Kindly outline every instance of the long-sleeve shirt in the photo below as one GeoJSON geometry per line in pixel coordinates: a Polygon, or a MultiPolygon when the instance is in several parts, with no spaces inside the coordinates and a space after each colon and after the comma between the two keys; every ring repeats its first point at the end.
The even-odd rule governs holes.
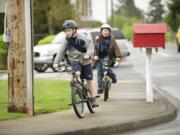
{"type": "Polygon", "coordinates": [[[92,41],[85,35],[81,34],[77,34],[74,40],[73,39],[73,43],[71,39],[71,43],[65,36],[64,38],[60,45],[59,50],[54,61],[54,64],[57,64],[64,58],[65,54],[66,53],[70,62],[80,62],[80,64],[85,65],[92,63],[92,60],[90,59],[83,60],[83,58],[85,55],[89,55],[91,58],[94,54],[94,47],[92,41]],[[81,49],[79,49],[75,48],[74,45],[75,45],[81,49]],[[86,50],[86,52],[82,51],[80,50],[86,50]]]}

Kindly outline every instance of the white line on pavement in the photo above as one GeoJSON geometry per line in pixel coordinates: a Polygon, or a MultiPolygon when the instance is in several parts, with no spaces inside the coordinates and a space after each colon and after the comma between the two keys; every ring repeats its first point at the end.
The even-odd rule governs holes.
{"type": "Polygon", "coordinates": [[[165,57],[171,57],[167,54],[165,53],[158,51],[160,52],[156,52],[157,54],[162,56],[165,57]]]}
{"type": "MultiPolygon", "coordinates": [[[[164,57],[171,57],[166,53],[164,53],[160,51],[156,52],[153,48],[153,53],[156,54],[160,55],[164,57]]],[[[145,52],[145,48],[143,48],[142,51],[145,52]]]]}

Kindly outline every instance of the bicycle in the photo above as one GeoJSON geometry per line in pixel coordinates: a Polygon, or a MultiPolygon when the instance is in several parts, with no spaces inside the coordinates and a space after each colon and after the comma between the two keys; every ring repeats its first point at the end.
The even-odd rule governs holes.
{"type": "Polygon", "coordinates": [[[108,74],[109,65],[108,64],[104,64],[104,68],[105,66],[104,71],[104,75],[102,83],[103,84],[104,96],[104,101],[107,101],[109,98],[109,91],[111,87],[111,83],[112,81],[109,75],[108,74]]]}
{"type": "Polygon", "coordinates": [[[102,63],[103,67],[103,73],[102,84],[102,88],[104,92],[104,101],[107,101],[109,98],[109,91],[111,87],[112,80],[108,74],[108,71],[110,67],[109,66],[108,62],[105,62],[105,63],[101,61],[98,61],[102,63]]]}
{"type": "MultiPolygon", "coordinates": [[[[95,109],[96,108],[92,107],[91,97],[90,94],[90,90],[88,89],[87,84],[86,84],[84,79],[79,79],[79,77],[77,77],[77,75],[73,72],[71,67],[67,68],[67,71],[70,72],[71,72],[72,76],[71,83],[70,81],[71,93],[71,99],[72,103],[68,105],[72,105],[75,113],[79,118],[84,118],[85,114],[85,107],[84,103],[87,103],[88,108],[91,113],[95,113],[95,109]]],[[[96,96],[97,99],[100,96],[96,96]]]]}

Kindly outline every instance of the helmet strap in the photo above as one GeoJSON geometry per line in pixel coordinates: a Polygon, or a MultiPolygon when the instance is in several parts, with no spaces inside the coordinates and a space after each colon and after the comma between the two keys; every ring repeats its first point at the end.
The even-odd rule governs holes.
{"type": "Polygon", "coordinates": [[[76,33],[77,33],[77,29],[75,29],[75,31],[73,33],[71,38],[75,37],[76,33]]]}

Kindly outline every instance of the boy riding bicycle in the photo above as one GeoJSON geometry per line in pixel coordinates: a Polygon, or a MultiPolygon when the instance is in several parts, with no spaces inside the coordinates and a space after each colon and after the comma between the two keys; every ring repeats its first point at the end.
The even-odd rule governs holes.
{"type": "Polygon", "coordinates": [[[77,33],[77,26],[75,21],[73,20],[66,20],[63,25],[63,29],[65,33],[66,36],[62,42],[62,44],[61,44],[58,52],[54,61],[53,67],[57,69],[58,67],[59,62],[62,60],[66,52],[68,59],[73,70],[76,75],[81,77],[81,79],[86,79],[88,88],[90,91],[91,96],[92,106],[95,107],[99,106],[97,102],[96,103],[95,92],[93,86],[93,77],[92,62],[91,57],[93,57],[94,53],[94,48],[92,43],[90,39],[88,39],[85,35],[77,33]]]}
{"type": "MultiPolygon", "coordinates": [[[[120,61],[120,51],[118,46],[112,34],[111,33],[111,26],[108,24],[103,24],[100,29],[100,31],[101,33],[99,37],[96,37],[95,48],[95,53],[94,60],[98,62],[97,65],[97,76],[98,88],[97,92],[100,94],[103,93],[103,86],[102,81],[104,68],[103,65],[109,63],[107,64],[112,65],[112,61],[115,56],[116,60],[115,58],[115,63],[114,65],[115,67],[119,65],[120,61]]],[[[117,81],[116,75],[109,67],[108,72],[108,74],[112,80],[112,83],[116,83],[117,81]]]]}

